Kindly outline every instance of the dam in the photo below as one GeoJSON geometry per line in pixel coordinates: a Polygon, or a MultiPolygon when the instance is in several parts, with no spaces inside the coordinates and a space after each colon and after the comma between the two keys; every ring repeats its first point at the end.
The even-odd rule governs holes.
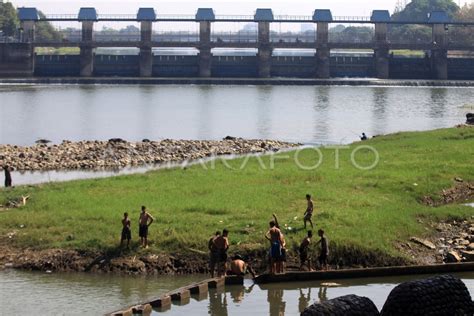
{"type": "Polygon", "coordinates": [[[18,13],[21,24],[21,33],[18,37],[0,41],[0,77],[106,77],[223,78],[305,78],[366,77],[384,79],[474,80],[473,45],[450,37],[450,29],[455,28],[469,28],[474,26],[474,21],[452,21],[444,11],[434,11],[421,21],[393,21],[388,10],[374,10],[369,17],[335,17],[330,10],[317,9],[309,16],[274,15],[272,9],[257,9],[254,15],[235,16],[225,15],[216,15],[212,8],[199,8],[195,15],[158,15],[154,8],[140,8],[136,14],[126,15],[99,14],[95,8],[80,8],[78,14],[68,14],[40,15],[36,8],[19,8],[18,13]],[[331,38],[330,25],[336,24],[364,25],[373,28],[372,39],[367,41],[342,41],[331,38]],[[60,40],[38,38],[35,31],[37,24],[42,22],[75,23],[81,26],[79,32],[70,32],[60,40]],[[419,25],[431,29],[431,41],[391,40],[389,29],[394,25],[419,25]],[[138,31],[119,36],[112,36],[94,31],[94,25],[102,22],[125,23],[135,23],[140,26],[138,31]],[[271,31],[271,27],[276,24],[308,24],[316,31],[285,34],[271,31]],[[160,29],[160,23],[190,23],[196,25],[196,32],[155,32],[156,28],[160,29]],[[80,50],[80,54],[51,55],[37,54],[35,48],[58,48],[74,47],[80,50]],[[253,26],[250,31],[244,32],[213,31],[218,24],[245,23],[253,26]],[[137,55],[98,53],[98,48],[138,49],[137,55]],[[404,55],[393,55],[396,50],[423,52],[422,56],[404,55]],[[156,49],[167,49],[179,52],[171,54],[156,54],[156,49]],[[254,52],[244,55],[233,53],[239,50],[254,52]],[[278,50],[291,51],[291,55],[277,54],[278,50]],[[179,54],[184,50],[195,50],[194,54],[179,54]],[[214,52],[224,49],[231,53],[223,55],[214,52]]]}

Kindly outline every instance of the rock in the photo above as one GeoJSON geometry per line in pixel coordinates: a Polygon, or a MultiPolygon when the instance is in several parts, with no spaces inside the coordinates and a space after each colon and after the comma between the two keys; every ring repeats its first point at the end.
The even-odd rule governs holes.
{"type": "Polygon", "coordinates": [[[474,113],[467,113],[466,116],[466,123],[472,125],[474,125],[474,113]]]}
{"type": "Polygon", "coordinates": [[[51,141],[46,139],[38,139],[38,140],[34,142],[37,144],[46,144],[51,143],[51,141]]]}
{"type": "Polygon", "coordinates": [[[112,138],[107,141],[110,143],[126,143],[126,141],[120,138],[112,138]]]}
{"type": "Polygon", "coordinates": [[[474,305],[471,299],[470,294],[465,284],[459,279],[450,275],[443,275],[427,279],[407,282],[401,284],[394,288],[389,295],[384,305],[380,314],[384,316],[407,315],[471,315],[474,311],[474,305]]]}
{"type": "Polygon", "coordinates": [[[455,177],[454,180],[458,182],[463,182],[463,179],[459,177],[455,177]]]}
{"type": "Polygon", "coordinates": [[[460,238],[459,238],[455,240],[455,244],[462,246],[466,246],[470,244],[469,240],[464,239],[460,238]]]}
{"type": "Polygon", "coordinates": [[[465,260],[466,261],[470,262],[474,262],[474,251],[470,250],[472,251],[461,251],[461,255],[465,260]]]}
{"type": "Polygon", "coordinates": [[[425,240],[415,237],[411,237],[410,240],[411,241],[418,244],[423,246],[429,249],[434,250],[436,249],[436,246],[431,242],[427,240],[425,240]]]}
{"type": "Polygon", "coordinates": [[[474,243],[470,243],[467,247],[467,249],[471,251],[474,250],[474,243]]]}
{"type": "Polygon", "coordinates": [[[305,309],[301,314],[301,316],[351,316],[360,315],[373,316],[380,315],[374,303],[370,299],[366,297],[362,297],[355,295],[348,295],[314,304],[305,309]]]}
{"type": "Polygon", "coordinates": [[[227,136],[222,139],[224,140],[236,140],[236,137],[228,136],[227,136]]]}
{"type": "Polygon", "coordinates": [[[446,256],[446,257],[445,261],[449,263],[454,263],[461,262],[462,259],[456,251],[449,251],[446,256]]]}

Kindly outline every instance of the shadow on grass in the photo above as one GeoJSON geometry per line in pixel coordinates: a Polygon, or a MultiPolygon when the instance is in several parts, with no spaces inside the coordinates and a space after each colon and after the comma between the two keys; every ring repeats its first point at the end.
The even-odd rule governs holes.
{"type": "Polygon", "coordinates": [[[184,212],[189,213],[195,213],[213,215],[224,215],[228,213],[227,210],[221,209],[216,209],[201,207],[193,207],[191,208],[186,208],[185,207],[184,212]]]}

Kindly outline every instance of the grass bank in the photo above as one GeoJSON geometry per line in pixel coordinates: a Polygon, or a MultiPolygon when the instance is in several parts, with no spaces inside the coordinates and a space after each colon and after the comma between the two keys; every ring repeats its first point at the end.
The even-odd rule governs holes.
{"type": "Polygon", "coordinates": [[[356,254],[370,253],[398,257],[404,256],[395,246],[398,242],[404,242],[414,235],[421,236],[431,234],[419,217],[436,219],[472,216],[473,208],[454,204],[433,208],[420,203],[421,196],[429,195],[436,197],[441,190],[453,186],[453,178],[460,177],[467,181],[474,181],[474,128],[464,127],[422,132],[410,132],[393,134],[350,145],[337,151],[333,148],[309,149],[259,158],[241,159],[196,165],[185,169],[164,170],[138,175],[50,184],[31,187],[26,186],[0,191],[0,201],[28,194],[31,198],[26,207],[0,212],[0,240],[12,247],[28,247],[37,249],[62,248],[106,251],[117,246],[121,228],[120,220],[124,211],[131,213],[133,239],[137,242],[139,206],[146,205],[156,220],[150,228],[151,248],[146,251],[166,253],[188,253],[198,250],[205,251],[208,238],[215,230],[229,228],[232,251],[257,251],[268,245],[263,236],[273,212],[278,214],[281,226],[287,224],[286,237],[292,249],[303,239],[302,219],[305,208],[304,194],[310,193],[314,195],[316,213],[314,219],[317,228],[324,228],[332,245],[353,249],[356,254]],[[351,154],[358,165],[366,167],[374,163],[377,151],[379,158],[378,164],[370,170],[358,169],[351,160],[351,154]],[[321,165],[311,170],[304,170],[317,163],[321,156],[321,165]]]}

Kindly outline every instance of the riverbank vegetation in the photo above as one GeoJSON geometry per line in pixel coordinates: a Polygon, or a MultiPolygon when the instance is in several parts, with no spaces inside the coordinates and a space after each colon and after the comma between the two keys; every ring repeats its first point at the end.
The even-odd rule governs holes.
{"type": "Polygon", "coordinates": [[[150,227],[151,247],[145,251],[167,254],[201,252],[207,251],[207,241],[215,230],[230,229],[231,252],[260,251],[268,245],[264,235],[273,212],[277,214],[290,248],[295,249],[304,236],[303,215],[306,206],[305,193],[312,194],[315,202],[314,229],[324,228],[332,246],[354,249],[354,253],[377,253],[395,258],[405,256],[395,245],[408,241],[411,236],[423,236],[432,234],[425,222],[446,218],[466,218],[473,214],[472,208],[456,203],[434,207],[423,203],[423,197],[429,196],[439,201],[441,191],[454,185],[456,178],[465,182],[474,182],[474,127],[460,127],[426,132],[407,132],[378,137],[339,148],[308,149],[261,157],[241,158],[229,161],[219,160],[176,169],[155,171],[144,174],[20,187],[0,191],[0,204],[19,196],[31,196],[25,207],[0,212],[0,242],[11,247],[40,249],[57,248],[108,251],[119,246],[122,213],[126,211],[131,215],[133,243],[138,243],[138,218],[140,205],[146,205],[156,221],[150,227]],[[363,170],[377,161],[378,154],[378,162],[374,168],[363,170]],[[321,158],[320,166],[314,168],[321,158]]]}

